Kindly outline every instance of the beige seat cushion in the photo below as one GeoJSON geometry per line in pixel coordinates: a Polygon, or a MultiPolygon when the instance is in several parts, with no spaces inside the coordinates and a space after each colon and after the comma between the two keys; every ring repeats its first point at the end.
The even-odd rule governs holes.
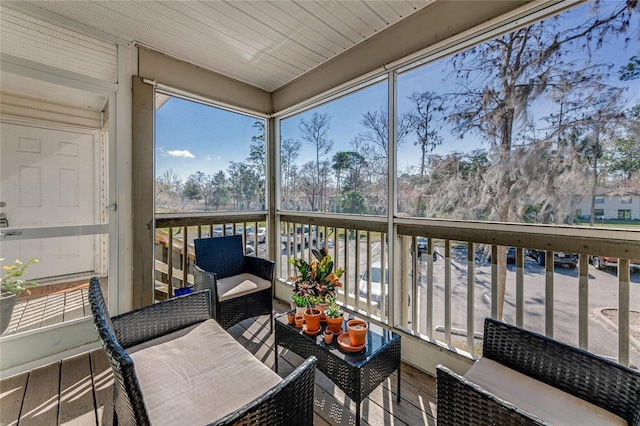
{"type": "Polygon", "coordinates": [[[251,293],[266,289],[271,287],[271,282],[248,273],[241,274],[217,280],[217,288],[219,301],[223,301],[251,293]]]}
{"type": "Polygon", "coordinates": [[[522,374],[486,358],[480,358],[468,371],[464,377],[499,397],[532,414],[554,425],[577,425],[581,426],[594,425],[627,425],[627,422],[618,416],[586,401],[522,374]]]}
{"type": "Polygon", "coordinates": [[[155,425],[205,425],[232,412],[266,392],[282,380],[279,376],[255,357],[225,331],[213,320],[208,320],[195,327],[150,341],[127,350],[133,360],[137,376],[151,423],[155,425]]]}

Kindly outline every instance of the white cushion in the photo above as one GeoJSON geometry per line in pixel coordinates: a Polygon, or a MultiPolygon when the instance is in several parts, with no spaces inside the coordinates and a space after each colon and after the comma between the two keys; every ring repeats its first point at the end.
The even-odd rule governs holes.
{"type": "Polygon", "coordinates": [[[214,320],[207,320],[197,326],[127,349],[132,358],[151,424],[156,425],[203,425],[214,421],[238,409],[270,389],[282,381],[279,376],[255,357],[231,336],[214,320]]]}
{"type": "Polygon", "coordinates": [[[271,287],[271,282],[248,273],[245,273],[217,280],[217,289],[219,301],[223,301],[254,292],[266,289],[271,287]]]}
{"type": "Polygon", "coordinates": [[[468,370],[464,377],[502,399],[554,425],[575,425],[579,426],[594,425],[627,425],[627,422],[618,416],[586,401],[504,366],[487,358],[481,358],[468,370]]]}

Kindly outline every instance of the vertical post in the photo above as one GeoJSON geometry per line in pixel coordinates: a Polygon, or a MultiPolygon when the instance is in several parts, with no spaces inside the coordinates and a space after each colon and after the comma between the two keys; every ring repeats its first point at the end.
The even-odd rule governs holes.
{"type": "MultiPolygon", "coordinates": [[[[359,281],[358,277],[360,276],[360,246],[359,242],[360,238],[360,230],[356,229],[355,232],[355,278],[354,283],[358,283],[359,281]]],[[[359,308],[359,290],[357,287],[358,284],[354,284],[354,305],[356,312],[359,308]]]]}
{"type": "Polygon", "coordinates": [[[554,331],[554,252],[550,250],[547,250],[545,256],[545,335],[553,339],[554,331]]]}
{"type": "Polygon", "coordinates": [[[498,258],[498,251],[496,245],[492,245],[491,250],[491,318],[498,319],[498,258]]]}
{"type": "Polygon", "coordinates": [[[589,265],[588,260],[588,256],[584,254],[579,254],[579,288],[578,295],[579,315],[578,319],[579,323],[579,347],[584,350],[588,350],[588,330],[589,310],[588,273],[589,275],[588,268],[589,265]]]}
{"type": "Polygon", "coordinates": [[[618,337],[619,347],[618,362],[625,366],[629,367],[630,329],[630,259],[619,259],[618,264],[619,297],[618,310],[618,337]]]}
{"type": "Polygon", "coordinates": [[[426,312],[426,335],[431,338],[433,333],[433,261],[434,255],[433,240],[429,236],[427,244],[427,277],[426,312]]]}
{"type": "Polygon", "coordinates": [[[446,238],[445,243],[445,279],[444,304],[445,326],[445,341],[447,344],[451,344],[451,294],[452,290],[451,277],[451,265],[450,240],[446,238]]]}
{"type": "Polygon", "coordinates": [[[183,230],[183,234],[184,238],[183,245],[182,271],[182,284],[181,288],[188,287],[188,270],[189,258],[188,254],[189,250],[188,237],[188,227],[184,225],[183,230]]]}
{"type": "Polygon", "coordinates": [[[475,298],[474,293],[475,269],[475,245],[472,241],[467,244],[467,321],[467,340],[468,352],[473,355],[474,353],[474,339],[475,331],[474,316],[475,312],[474,307],[474,302],[475,298]]]}
{"type": "Polygon", "coordinates": [[[168,273],[167,298],[173,297],[173,281],[172,283],[173,275],[173,228],[169,227],[168,230],[168,258],[167,265],[168,273]]]}
{"type": "Polygon", "coordinates": [[[412,325],[411,330],[419,332],[418,309],[419,302],[418,293],[418,287],[419,267],[418,258],[417,239],[414,235],[412,238],[413,255],[412,258],[412,265],[411,296],[410,301],[412,309],[411,311],[412,313],[411,317],[412,325]]]}
{"type": "Polygon", "coordinates": [[[519,247],[516,250],[516,319],[516,326],[522,328],[524,325],[524,252],[523,248],[519,247]]]}

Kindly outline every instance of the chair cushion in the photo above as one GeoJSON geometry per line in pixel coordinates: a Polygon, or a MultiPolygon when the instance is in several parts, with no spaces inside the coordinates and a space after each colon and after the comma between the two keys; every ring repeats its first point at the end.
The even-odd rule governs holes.
{"type": "Polygon", "coordinates": [[[131,348],[127,350],[133,360],[136,373],[150,420],[152,425],[208,424],[236,410],[263,394],[281,381],[279,376],[255,357],[232,337],[214,320],[208,320],[193,327],[173,333],[131,348]]]}
{"type": "Polygon", "coordinates": [[[563,425],[625,425],[628,423],[618,416],[586,401],[504,366],[487,358],[481,358],[468,370],[464,377],[504,400],[552,424],[563,425]]]}
{"type": "Polygon", "coordinates": [[[244,273],[217,280],[217,288],[219,301],[221,302],[251,293],[267,289],[271,287],[271,282],[248,273],[244,273]]]}

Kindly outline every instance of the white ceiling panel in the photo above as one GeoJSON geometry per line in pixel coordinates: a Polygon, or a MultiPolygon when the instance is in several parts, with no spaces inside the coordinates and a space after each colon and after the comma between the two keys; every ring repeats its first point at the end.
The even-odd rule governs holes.
{"type": "MultiPolygon", "coordinates": [[[[23,1],[3,1],[3,6],[29,12],[52,22],[64,22],[65,26],[84,32],[90,27],[92,34],[103,33],[113,38],[139,43],[189,62],[270,91],[274,90],[360,43],[424,7],[435,0],[396,1],[392,0],[327,0],[321,1],[267,0],[119,1],[92,1],[82,0],[60,1],[27,0],[23,1]]],[[[29,49],[38,50],[34,41],[25,42],[29,49]]],[[[87,67],[100,67],[101,64],[88,61],[87,67]]],[[[17,44],[16,38],[7,37],[8,43],[17,44]]]]}
{"type": "Polygon", "coordinates": [[[114,44],[95,39],[7,8],[0,5],[0,50],[7,54],[108,81],[115,82],[117,74],[117,50],[114,44]]]}

